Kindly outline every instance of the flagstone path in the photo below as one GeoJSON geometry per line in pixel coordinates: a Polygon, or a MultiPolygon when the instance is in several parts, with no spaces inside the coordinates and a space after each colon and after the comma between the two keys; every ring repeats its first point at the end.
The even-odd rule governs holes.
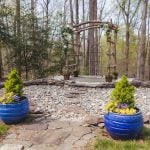
{"type": "Polygon", "coordinates": [[[100,120],[102,121],[95,119],[97,120],[87,120],[87,122],[81,122],[54,120],[46,120],[38,122],[34,120],[32,120],[30,124],[29,122],[25,123],[16,125],[12,125],[9,131],[8,130],[8,135],[2,140],[0,150],[80,150],[84,149],[84,148],[91,138],[94,138],[96,135],[96,131],[101,128],[94,125],[99,125],[97,124],[104,121],[100,120]]]}

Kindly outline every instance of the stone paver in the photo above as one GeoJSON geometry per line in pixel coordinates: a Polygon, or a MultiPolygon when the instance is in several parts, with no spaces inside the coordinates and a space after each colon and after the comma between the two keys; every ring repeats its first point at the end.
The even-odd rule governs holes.
{"type": "Polygon", "coordinates": [[[24,141],[17,139],[5,139],[4,141],[3,139],[3,144],[7,144],[7,143],[11,144],[15,144],[13,143],[22,145],[26,148],[30,148],[33,144],[32,142],[28,141],[24,141]]]}
{"type": "Polygon", "coordinates": [[[27,125],[23,125],[19,128],[26,130],[34,130],[39,131],[48,129],[48,124],[43,124],[37,123],[39,124],[31,124],[27,125]]]}
{"type": "Polygon", "coordinates": [[[24,146],[23,145],[15,144],[4,144],[0,149],[1,150],[11,150],[9,149],[14,150],[23,150],[24,148],[24,146]]]}
{"type": "Polygon", "coordinates": [[[11,144],[12,146],[11,150],[62,150],[70,150],[83,148],[87,144],[89,140],[95,136],[95,135],[91,127],[87,127],[83,126],[83,122],[65,121],[58,120],[54,120],[44,124],[39,123],[22,124],[16,126],[12,126],[12,127],[8,133],[10,133],[3,139],[2,144],[3,144],[0,150],[9,150],[11,144]]]}

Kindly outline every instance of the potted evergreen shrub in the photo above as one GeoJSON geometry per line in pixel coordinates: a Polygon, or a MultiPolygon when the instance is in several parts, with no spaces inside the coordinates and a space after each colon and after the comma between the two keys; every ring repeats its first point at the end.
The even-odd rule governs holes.
{"type": "Polygon", "coordinates": [[[5,123],[9,124],[18,123],[25,119],[28,114],[29,110],[29,103],[27,98],[23,96],[23,83],[16,69],[13,69],[8,76],[8,78],[5,83],[4,86],[4,93],[2,97],[0,97],[0,120],[1,120],[5,123]]]}
{"type": "Polygon", "coordinates": [[[131,85],[128,81],[126,76],[123,76],[120,81],[117,82],[115,88],[112,92],[110,100],[106,107],[108,112],[104,115],[104,121],[106,129],[112,138],[117,139],[122,139],[120,140],[129,139],[134,139],[139,137],[141,130],[143,126],[143,119],[141,111],[135,105],[135,100],[134,95],[135,91],[135,87],[131,85]]]}

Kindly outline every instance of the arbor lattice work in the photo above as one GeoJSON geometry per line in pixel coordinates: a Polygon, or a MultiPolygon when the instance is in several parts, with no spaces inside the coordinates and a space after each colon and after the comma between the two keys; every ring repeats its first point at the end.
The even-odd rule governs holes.
{"type": "MultiPolygon", "coordinates": [[[[81,42],[80,40],[81,32],[83,32],[87,30],[101,28],[106,28],[107,41],[108,45],[108,50],[107,54],[108,58],[108,62],[107,71],[108,75],[111,75],[113,70],[113,72],[116,72],[117,66],[116,52],[117,34],[118,30],[118,26],[113,24],[112,21],[108,22],[104,22],[98,21],[92,20],[94,21],[89,21],[74,25],[73,28],[74,33],[75,35],[75,39],[74,46],[75,50],[74,50],[76,54],[74,55],[70,55],[72,56],[77,59],[76,60],[75,64],[73,64],[69,65],[67,60],[66,66],[68,69],[73,67],[77,69],[78,68],[79,70],[80,61],[79,63],[80,59],[79,60],[80,55],[81,42]]],[[[95,61],[97,61],[96,59],[95,61]]],[[[90,53],[89,54],[90,56],[90,53]]],[[[98,66],[98,63],[97,64],[98,66]]]]}

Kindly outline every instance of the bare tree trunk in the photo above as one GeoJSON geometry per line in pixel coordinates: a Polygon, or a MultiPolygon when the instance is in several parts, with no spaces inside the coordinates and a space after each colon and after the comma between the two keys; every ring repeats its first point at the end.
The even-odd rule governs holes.
{"type": "Polygon", "coordinates": [[[20,16],[20,0],[16,0],[16,28],[17,34],[16,32],[17,38],[17,48],[16,46],[18,54],[17,63],[17,68],[20,75],[21,75],[21,45],[20,47],[21,43],[21,39],[20,41],[21,34],[20,19],[21,21],[20,16]]]}
{"type": "MultiPolygon", "coordinates": [[[[96,47],[94,47],[95,53],[94,51],[95,59],[95,75],[98,75],[99,73],[99,63],[98,62],[99,58],[98,60],[99,55],[98,48],[98,29],[96,28],[94,32],[95,32],[95,36],[94,34],[95,38],[94,44],[95,42],[94,46],[96,47]]],[[[97,0],[96,0],[94,6],[94,20],[97,20],[97,0]]]]}
{"type": "Polygon", "coordinates": [[[129,67],[129,44],[130,34],[129,27],[129,23],[127,23],[126,26],[126,38],[125,51],[126,62],[125,63],[125,71],[127,77],[128,75],[129,69],[128,71],[129,67]]]}
{"type": "MultiPolygon", "coordinates": [[[[2,56],[1,45],[0,47],[0,79],[2,79],[3,75],[3,66],[2,68],[3,65],[2,60],[2,56]]],[[[1,43],[0,42],[0,44],[1,44],[1,43]]]]}
{"type": "Polygon", "coordinates": [[[66,6],[67,0],[65,0],[64,3],[64,8],[63,21],[64,25],[66,25],[66,6]]]}
{"type": "Polygon", "coordinates": [[[51,0],[46,0],[45,7],[46,5],[46,26],[45,24],[46,32],[46,41],[48,41],[49,35],[49,5],[51,0]]]}
{"type": "Polygon", "coordinates": [[[150,76],[149,78],[150,73],[149,75],[150,68],[149,63],[150,55],[149,57],[150,53],[149,55],[150,49],[150,12],[148,9],[147,16],[147,32],[146,45],[145,61],[145,65],[148,65],[146,67],[148,68],[145,70],[145,74],[147,78],[145,78],[149,80],[150,76]]]}
{"type": "Polygon", "coordinates": [[[148,78],[150,81],[150,27],[149,29],[150,25],[150,11],[149,9],[148,16],[148,42],[147,40],[148,44],[148,78]]]}
{"type": "Polygon", "coordinates": [[[119,12],[123,14],[123,18],[125,22],[126,26],[126,35],[125,39],[126,37],[125,53],[125,72],[128,77],[129,69],[129,60],[130,44],[130,29],[131,25],[136,21],[133,19],[137,13],[137,11],[138,11],[141,0],[134,1],[134,2],[130,0],[117,0],[117,2],[121,11],[119,12]],[[133,8],[132,5],[130,4],[135,3],[135,5],[133,8]]]}
{"type": "Polygon", "coordinates": [[[31,21],[32,35],[32,43],[33,41],[32,45],[33,43],[33,49],[35,45],[35,11],[34,13],[35,9],[35,0],[31,0],[31,14],[32,20],[31,21]]]}
{"type": "MultiPolygon", "coordinates": [[[[77,64],[79,68],[79,60],[80,46],[80,33],[78,32],[76,34],[76,46],[77,60],[77,64]]],[[[76,25],[80,24],[79,23],[79,0],[76,0],[76,25]]],[[[78,30],[78,26],[77,29],[78,30]]]]}
{"type": "MultiPolygon", "coordinates": [[[[83,44],[84,58],[84,70],[86,67],[86,49],[85,36],[85,31],[83,31],[83,44]]],[[[83,18],[83,23],[85,20],[85,0],[82,0],[82,6],[83,4],[82,8],[83,18]]],[[[86,25],[82,26],[85,27],[85,26],[86,25]]]]}
{"type": "Polygon", "coordinates": [[[140,35],[139,48],[138,53],[137,68],[137,78],[141,80],[144,80],[145,68],[145,56],[146,58],[145,54],[146,50],[145,51],[146,46],[145,48],[146,42],[146,28],[147,12],[148,0],[142,0],[142,6],[143,4],[142,11],[142,17],[141,30],[140,35]]]}
{"type": "MultiPolygon", "coordinates": [[[[71,25],[72,29],[73,27],[73,16],[74,16],[72,4],[72,0],[70,0],[70,13],[71,25]]],[[[72,33],[71,37],[72,43],[73,53],[75,53],[74,40],[74,35],[72,33]]],[[[74,60],[75,62],[75,59],[74,60]]]]}
{"type": "Polygon", "coordinates": [[[147,42],[149,42],[148,53],[148,78],[150,81],[150,41],[147,42]]]}
{"type": "Polygon", "coordinates": [[[45,40],[45,46],[47,50],[49,58],[49,66],[51,66],[51,56],[50,58],[51,54],[51,50],[48,46],[49,36],[50,31],[49,33],[49,21],[50,23],[49,18],[49,7],[51,0],[43,0],[44,5],[43,12],[43,28],[45,25],[45,29],[46,33],[45,31],[45,37],[42,38],[45,40]]]}
{"type": "MultiPolygon", "coordinates": [[[[92,75],[96,75],[96,65],[98,64],[97,60],[98,62],[98,50],[97,39],[98,41],[97,37],[97,33],[95,32],[98,32],[93,29],[90,29],[88,33],[88,43],[89,47],[88,45],[89,51],[88,49],[89,53],[89,74],[92,75]]],[[[97,18],[97,0],[89,0],[89,20],[96,20],[97,18]]]]}
{"type": "Polygon", "coordinates": [[[150,11],[148,8],[148,37],[147,44],[148,42],[147,47],[147,58],[148,72],[148,80],[150,80],[150,11]]]}

